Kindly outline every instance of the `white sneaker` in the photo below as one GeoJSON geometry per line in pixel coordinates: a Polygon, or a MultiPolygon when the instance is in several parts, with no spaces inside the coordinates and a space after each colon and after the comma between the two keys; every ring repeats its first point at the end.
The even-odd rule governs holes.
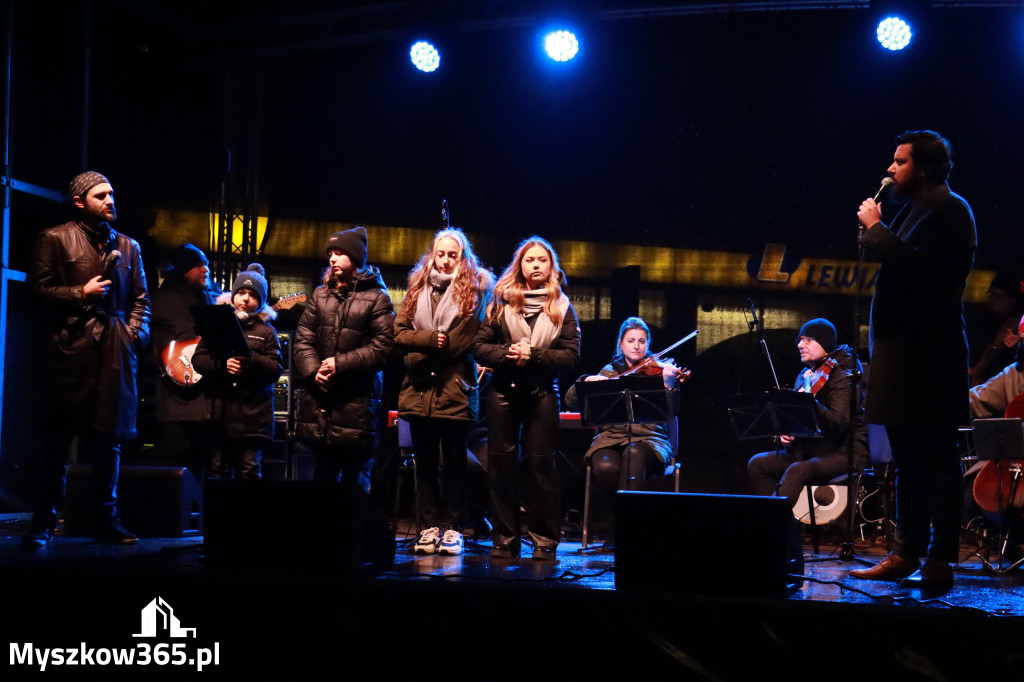
{"type": "Polygon", "coordinates": [[[442,539],[440,545],[439,553],[445,555],[457,555],[462,553],[464,548],[464,543],[463,536],[460,532],[450,529],[445,531],[442,539]]]}
{"type": "Polygon", "coordinates": [[[441,538],[439,528],[435,527],[431,527],[421,531],[420,536],[414,548],[414,552],[418,554],[432,554],[436,552],[441,542],[441,538]]]}

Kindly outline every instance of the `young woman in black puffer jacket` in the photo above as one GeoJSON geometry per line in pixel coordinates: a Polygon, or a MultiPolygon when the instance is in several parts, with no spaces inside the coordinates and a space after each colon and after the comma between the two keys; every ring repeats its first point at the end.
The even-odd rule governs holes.
{"type": "Polygon", "coordinates": [[[333,233],[326,246],[329,262],[322,285],[314,291],[297,325],[293,356],[294,378],[297,395],[296,435],[313,449],[315,461],[314,480],[337,481],[369,490],[370,475],[383,413],[382,396],[382,371],[392,350],[394,341],[394,312],[392,303],[378,269],[367,264],[367,235],[363,227],[333,233]]]}

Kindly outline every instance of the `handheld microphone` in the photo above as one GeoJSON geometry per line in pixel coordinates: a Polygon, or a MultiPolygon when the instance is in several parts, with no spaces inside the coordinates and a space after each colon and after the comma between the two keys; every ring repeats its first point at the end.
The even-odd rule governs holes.
{"type": "Polygon", "coordinates": [[[104,264],[103,279],[111,279],[115,268],[122,255],[120,251],[115,249],[108,254],[104,260],[104,264]]]}
{"type": "Polygon", "coordinates": [[[881,182],[881,184],[878,190],[872,199],[877,203],[880,197],[883,193],[885,189],[894,183],[893,178],[889,177],[885,177],[881,182]]]}
{"type": "Polygon", "coordinates": [[[111,281],[111,285],[107,287],[104,292],[104,296],[109,296],[110,292],[114,285],[113,278],[114,270],[122,255],[120,251],[114,248],[104,259],[104,268],[102,278],[111,281]]]}
{"type": "MultiPolygon", "coordinates": [[[[884,177],[882,180],[878,190],[872,199],[876,204],[886,188],[893,184],[894,180],[890,177],[884,177]]],[[[860,231],[864,230],[866,226],[861,221],[858,216],[858,227],[860,231]]]]}

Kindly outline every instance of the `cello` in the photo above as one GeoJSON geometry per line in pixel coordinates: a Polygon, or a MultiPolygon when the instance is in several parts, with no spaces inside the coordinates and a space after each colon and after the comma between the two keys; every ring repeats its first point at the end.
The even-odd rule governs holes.
{"type": "MultiPolygon", "coordinates": [[[[1024,511],[1024,486],[1020,485],[1022,468],[1024,468],[1024,460],[989,460],[979,469],[972,487],[972,495],[981,509],[990,513],[1005,513],[1010,511],[1020,514],[1024,511]]],[[[1016,397],[1007,407],[1004,413],[1005,418],[1024,418],[1024,393],[1016,397]]]]}

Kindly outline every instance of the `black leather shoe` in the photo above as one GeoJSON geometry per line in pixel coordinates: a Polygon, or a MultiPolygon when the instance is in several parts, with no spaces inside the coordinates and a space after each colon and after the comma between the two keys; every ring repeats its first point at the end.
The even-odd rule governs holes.
{"type": "Polygon", "coordinates": [[[532,557],[533,560],[544,561],[556,561],[556,549],[553,547],[542,547],[538,546],[533,550],[532,557]]]}
{"type": "Polygon", "coordinates": [[[929,589],[948,589],[952,587],[954,582],[953,568],[947,563],[928,559],[918,571],[903,579],[901,586],[910,588],[929,589]]]}
{"type": "Polygon", "coordinates": [[[490,557],[494,559],[512,559],[520,557],[520,546],[517,542],[512,544],[504,545],[495,545],[490,552],[490,557]]]}
{"type": "Polygon", "coordinates": [[[31,531],[23,536],[22,545],[29,548],[38,548],[45,547],[52,538],[52,531],[47,528],[45,529],[31,531]]]}
{"type": "Polygon", "coordinates": [[[868,569],[849,571],[849,577],[871,580],[878,580],[899,581],[911,575],[917,570],[919,563],[916,559],[907,559],[893,552],[873,567],[868,569]]]}
{"type": "Polygon", "coordinates": [[[119,544],[126,545],[138,543],[138,537],[133,533],[124,528],[116,519],[105,524],[97,533],[94,540],[99,543],[112,544],[119,544]]]}

